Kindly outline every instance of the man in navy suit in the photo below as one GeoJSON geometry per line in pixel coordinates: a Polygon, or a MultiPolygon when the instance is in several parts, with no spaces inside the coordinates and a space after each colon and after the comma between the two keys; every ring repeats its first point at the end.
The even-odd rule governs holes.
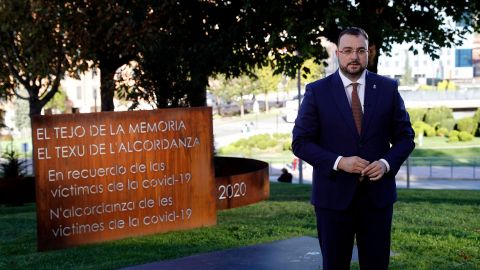
{"type": "Polygon", "coordinates": [[[295,155],[313,166],[313,185],[311,201],[315,208],[318,236],[323,258],[323,270],[349,269],[355,239],[358,248],[360,268],[368,270],[381,269],[388,269],[393,205],[397,198],[395,176],[403,163],[414,148],[414,133],[402,99],[399,94],[397,81],[366,71],[368,59],[368,34],[362,29],[353,27],[345,30],[339,35],[336,54],[339,64],[339,70],[327,77],[307,85],[305,95],[294,126],[292,147],[295,155]]]}

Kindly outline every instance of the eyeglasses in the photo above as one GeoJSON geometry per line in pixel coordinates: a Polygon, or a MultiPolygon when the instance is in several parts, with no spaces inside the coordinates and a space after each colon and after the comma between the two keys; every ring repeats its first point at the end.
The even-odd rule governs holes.
{"type": "Polygon", "coordinates": [[[363,48],[362,48],[355,50],[350,48],[346,48],[348,49],[340,50],[338,51],[344,55],[349,56],[353,54],[354,52],[357,53],[358,56],[363,56],[367,53],[367,49],[363,48]]]}

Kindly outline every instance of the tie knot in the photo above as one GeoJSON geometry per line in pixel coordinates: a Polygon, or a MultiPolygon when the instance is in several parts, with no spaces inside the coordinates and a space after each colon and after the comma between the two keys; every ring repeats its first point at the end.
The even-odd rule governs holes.
{"type": "Polygon", "coordinates": [[[355,83],[357,82],[351,84],[354,91],[356,91],[359,84],[360,83],[355,83]]]}

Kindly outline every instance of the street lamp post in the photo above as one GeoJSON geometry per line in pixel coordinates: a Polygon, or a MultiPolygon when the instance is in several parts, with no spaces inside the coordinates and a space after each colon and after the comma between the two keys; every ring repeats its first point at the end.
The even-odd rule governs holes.
{"type": "MultiPolygon", "coordinates": [[[[298,68],[297,80],[298,96],[298,105],[297,116],[300,109],[301,101],[301,67],[298,68]]],[[[303,168],[302,163],[303,163],[302,159],[299,158],[298,160],[299,178],[299,184],[302,184],[303,182],[303,168]]]]}

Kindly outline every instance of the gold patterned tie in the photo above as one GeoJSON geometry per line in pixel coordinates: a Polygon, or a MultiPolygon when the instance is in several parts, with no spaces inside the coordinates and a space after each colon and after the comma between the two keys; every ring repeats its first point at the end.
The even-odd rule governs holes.
{"type": "Polygon", "coordinates": [[[353,87],[352,94],[351,107],[355,124],[359,135],[361,134],[362,120],[363,113],[362,110],[360,100],[358,94],[357,88],[359,84],[360,83],[352,83],[352,89],[353,87]]]}

